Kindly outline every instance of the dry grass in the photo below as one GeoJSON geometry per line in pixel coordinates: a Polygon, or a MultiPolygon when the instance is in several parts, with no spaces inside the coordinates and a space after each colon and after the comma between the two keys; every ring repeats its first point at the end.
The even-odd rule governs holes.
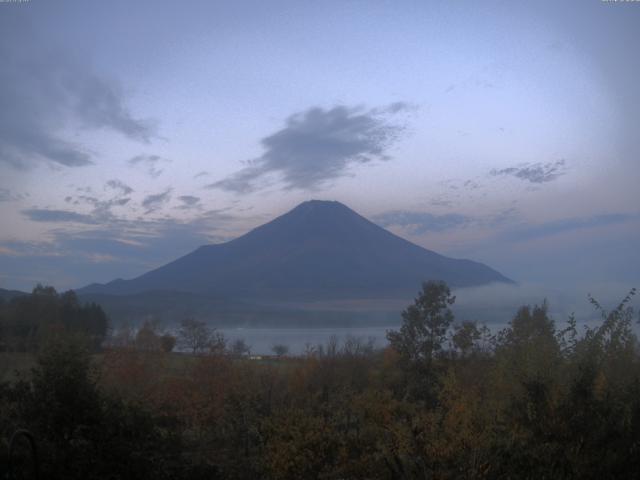
{"type": "Polygon", "coordinates": [[[17,374],[27,374],[31,368],[35,366],[36,358],[32,353],[18,352],[0,352],[0,382],[15,380],[17,374]]]}

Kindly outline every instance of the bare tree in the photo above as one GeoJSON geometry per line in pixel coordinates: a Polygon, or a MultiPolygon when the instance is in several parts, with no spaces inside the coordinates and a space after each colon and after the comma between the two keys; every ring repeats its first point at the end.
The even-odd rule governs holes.
{"type": "Polygon", "coordinates": [[[362,337],[355,337],[351,335],[348,335],[344,343],[341,354],[348,357],[365,357],[373,354],[375,347],[375,337],[370,337],[366,340],[362,337]]]}
{"type": "Polygon", "coordinates": [[[210,340],[208,345],[208,349],[210,354],[219,355],[224,355],[227,351],[227,340],[222,333],[212,328],[210,340]]]}
{"type": "Polygon", "coordinates": [[[183,348],[190,351],[194,354],[202,353],[211,348],[213,343],[217,343],[218,338],[214,334],[214,330],[208,326],[205,322],[199,321],[192,318],[188,318],[181,321],[178,333],[178,337],[179,345],[183,348]]]}

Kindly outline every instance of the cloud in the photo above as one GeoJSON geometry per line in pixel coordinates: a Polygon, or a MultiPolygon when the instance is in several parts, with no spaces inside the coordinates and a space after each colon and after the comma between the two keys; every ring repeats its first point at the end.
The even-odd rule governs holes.
{"type": "Polygon", "coordinates": [[[389,123],[389,116],[410,108],[404,103],[396,103],[387,107],[369,110],[339,106],[329,109],[317,107],[292,115],[286,120],[284,128],[261,140],[264,152],[261,156],[248,162],[247,166],[229,177],[208,185],[206,187],[241,193],[251,192],[261,188],[260,181],[270,174],[279,174],[286,189],[313,189],[328,181],[345,175],[349,166],[389,159],[388,148],[397,141],[403,129],[401,126],[389,123]]]}
{"type": "Polygon", "coordinates": [[[142,206],[146,209],[147,214],[155,211],[171,199],[171,193],[172,189],[168,188],[167,190],[163,192],[158,194],[154,194],[146,196],[142,202],[142,206]]]}
{"type": "Polygon", "coordinates": [[[101,201],[97,197],[86,195],[80,195],[75,197],[71,196],[66,196],[64,200],[68,203],[75,205],[89,204],[90,205],[96,205],[101,201]]]}
{"type": "Polygon", "coordinates": [[[186,209],[199,206],[200,201],[200,197],[188,195],[182,195],[184,196],[179,196],[178,198],[182,203],[182,205],[178,208],[186,209]]]}
{"type": "Polygon", "coordinates": [[[85,129],[108,129],[135,140],[148,142],[153,134],[151,123],[134,118],[127,107],[123,93],[116,82],[100,77],[84,61],[73,58],[65,51],[51,46],[16,16],[4,13],[0,19],[0,86],[0,161],[18,168],[26,168],[37,161],[47,161],[68,167],[78,167],[93,164],[92,155],[87,148],[66,138],[67,132],[85,129]]]}
{"type": "Polygon", "coordinates": [[[81,214],[76,212],[64,210],[42,209],[32,209],[22,210],[22,214],[34,222],[60,222],[71,223],[92,224],[96,224],[96,219],[89,215],[81,214]]]}
{"type": "Polygon", "coordinates": [[[114,201],[116,205],[121,206],[126,205],[130,200],[130,198],[121,198],[114,201]]]}
{"type": "Polygon", "coordinates": [[[0,243],[0,247],[16,255],[37,256],[58,256],[73,255],[76,251],[83,255],[93,254],[107,256],[114,258],[126,258],[130,260],[139,255],[142,262],[157,255],[170,258],[213,240],[224,240],[223,236],[211,234],[215,231],[239,219],[224,209],[210,210],[191,220],[185,221],[173,218],[150,219],[140,218],[131,219],[114,215],[99,222],[75,212],[33,209],[23,213],[36,221],[67,222],[84,223],[91,226],[80,230],[71,228],[58,228],[50,230],[46,239],[38,242],[27,242],[7,241],[0,243]]]}
{"type": "Polygon", "coordinates": [[[441,195],[442,196],[436,196],[429,200],[429,204],[433,206],[440,207],[452,207],[454,203],[453,201],[446,198],[441,195]]]}
{"type": "Polygon", "coordinates": [[[514,207],[494,213],[481,216],[471,216],[457,213],[439,214],[434,214],[427,212],[398,210],[381,213],[372,217],[373,221],[384,227],[398,226],[404,228],[412,234],[419,235],[427,233],[442,232],[455,229],[471,227],[477,227],[479,228],[490,227],[494,228],[512,222],[517,215],[517,211],[514,207]]]}
{"type": "Polygon", "coordinates": [[[68,196],[64,198],[65,202],[74,205],[89,205],[93,207],[91,214],[92,218],[94,218],[96,222],[104,222],[112,219],[113,215],[111,208],[126,205],[132,200],[128,197],[123,196],[132,189],[124,184],[115,186],[118,190],[118,194],[114,197],[105,200],[89,195],[68,196]]]}
{"type": "Polygon", "coordinates": [[[131,166],[139,166],[143,168],[150,177],[155,178],[162,174],[164,170],[158,167],[163,163],[169,163],[170,160],[161,157],[157,155],[139,155],[130,159],[128,162],[131,166]]]}
{"type": "Polygon", "coordinates": [[[449,190],[456,191],[466,191],[468,192],[480,189],[483,187],[477,180],[471,179],[452,179],[454,178],[440,181],[438,183],[449,190]]]}
{"type": "Polygon", "coordinates": [[[25,198],[25,194],[15,194],[10,190],[6,188],[1,188],[0,186],[0,202],[8,202],[12,201],[21,200],[25,198]]]}
{"type": "Polygon", "coordinates": [[[0,246],[0,256],[17,256],[20,254],[19,253],[12,249],[4,246],[0,246]]]}
{"type": "Polygon", "coordinates": [[[67,288],[76,288],[97,281],[109,281],[119,277],[124,278],[134,277],[177,258],[202,245],[229,239],[228,228],[235,232],[235,224],[239,219],[224,209],[206,211],[194,219],[186,221],[172,218],[140,218],[130,219],[113,215],[109,218],[91,225],[85,225],[80,229],[66,226],[53,228],[37,242],[5,241],[0,242],[0,271],[14,281],[23,281],[26,288],[30,288],[37,282],[46,282],[67,288]],[[25,271],[31,276],[27,279],[23,277],[25,271]]]}
{"type": "Polygon", "coordinates": [[[474,218],[459,214],[450,214],[436,215],[424,212],[400,211],[391,211],[374,216],[372,220],[384,227],[397,226],[407,228],[414,234],[421,234],[429,232],[440,232],[456,228],[464,227],[475,221],[474,218]]]}
{"type": "Polygon", "coordinates": [[[106,187],[108,187],[112,189],[120,191],[123,195],[128,195],[134,191],[133,189],[121,181],[116,179],[113,179],[106,182],[106,187]]]}
{"type": "Polygon", "coordinates": [[[505,233],[503,237],[505,240],[516,241],[526,241],[577,230],[602,227],[606,227],[640,219],[640,214],[624,213],[613,213],[586,217],[577,217],[548,222],[536,225],[528,225],[519,227],[505,233]]]}
{"type": "Polygon", "coordinates": [[[194,179],[207,176],[211,175],[208,173],[210,172],[205,171],[202,171],[193,176],[194,179]]]}
{"type": "Polygon", "coordinates": [[[92,254],[87,254],[87,259],[92,263],[99,263],[114,262],[118,260],[118,258],[112,255],[106,254],[98,254],[94,253],[92,254]]]}
{"type": "Polygon", "coordinates": [[[255,180],[269,172],[260,168],[248,167],[224,179],[208,185],[204,188],[215,189],[219,189],[233,192],[241,194],[250,193],[260,189],[261,188],[255,184],[255,180]]]}
{"type": "Polygon", "coordinates": [[[546,183],[555,180],[561,176],[566,174],[565,161],[566,160],[562,159],[554,162],[527,164],[520,166],[501,169],[492,169],[489,175],[496,176],[512,176],[524,181],[537,184],[546,183]]]}
{"type": "Polygon", "coordinates": [[[466,189],[471,190],[475,190],[481,187],[480,184],[472,180],[467,180],[463,183],[463,187],[466,189]]]}

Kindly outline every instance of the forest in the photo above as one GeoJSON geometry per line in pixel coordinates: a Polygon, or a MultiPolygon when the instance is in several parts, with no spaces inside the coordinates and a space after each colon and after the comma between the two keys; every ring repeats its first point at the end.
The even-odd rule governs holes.
{"type": "Polygon", "coordinates": [[[630,305],[634,289],[614,309],[606,310],[595,298],[588,297],[602,319],[597,326],[585,327],[576,317],[557,321],[550,316],[547,304],[520,307],[506,328],[496,332],[472,322],[457,323],[450,308],[456,300],[446,283],[426,282],[412,304],[403,311],[400,329],[388,331],[388,346],[379,350],[360,338],[308,348],[304,355],[287,356],[285,349],[277,356],[253,360],[241,344],[229,345],[222,336],[195,319],[184,320],[176,337],[159,331],[148,321],[135,331],[110,331],[106,315],[98,305],[80,305],[72,292],[59,294],[49,287],[37,287],[31,295],[10,300],[0,306],[0,360],[24,351],[34,358],[32,367],[17,370],[0,383],[0,475],[31,479],[38,469],[41,479],[413,479],[631,479],[640,471],[640,355],[634,325],[639,319],[630,305]],[[35,459],[25,437],[15,438],[9,458],[10,437],[22,428],[31,434],[37,448],[35,459]]]}

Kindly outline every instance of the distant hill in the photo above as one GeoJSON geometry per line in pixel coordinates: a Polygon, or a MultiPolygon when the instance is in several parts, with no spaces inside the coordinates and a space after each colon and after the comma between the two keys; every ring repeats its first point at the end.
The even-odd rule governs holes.
{"type": "Polygon", "coordinates": [[[411,243],[374,224],[339,202],[313,200],[302,203],[289,212],[229,242],[204,246],[170,263],[130,280],[117,280],[104,284],[93,284],[77,291],[82,295],[132,295],[156,291],[189,293],[202,297],[213,297],[226,300],[284,302],[355,298],[411,298],[424,280],[443,280],[453,287],[477,286],[495,282],[514,283],[509,279],[486,265],[474,261],[449,258],[411,243]]]}
{"type": "Polygon", "coordinates": [[[13,290],[8,290],[0,288],[0,299],[1,299],[5,301],[9,301],[13,298],[15,297],[27,295],[27,293],[21,291],[13,290]]]}

